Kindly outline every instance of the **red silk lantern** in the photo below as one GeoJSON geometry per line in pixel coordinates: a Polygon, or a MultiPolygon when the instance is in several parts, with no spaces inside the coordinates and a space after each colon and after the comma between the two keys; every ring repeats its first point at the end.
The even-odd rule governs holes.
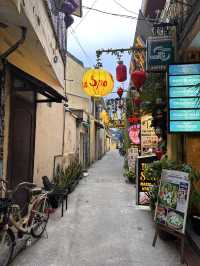
{"type": "Polygon", "coordinates": [[[138,97],[133,99],[133,103],[137,106],[141,106],[140,105],[142,102],[142,100],[138,97]]]}
{"type": "Polygon", "coordinates": [[[118,96],[121,98],[123,94],[123,90],[120,86],[117,91],[118,96]]]}
{"type": "Polygon", "coordinates": [[[116,77],[117,81],[122,82],[126,81],[127,79],[127,69],[125,65],[124,66],[123,61],[119,61],[118,64],[118,66],[116,68],[116,77]]]}
{"type": "Polygon", "coordinates": [[[134,123],[138,123],[142,120],[140,118],[132,116],[133,117],[129,117],[128,120],[128,122],[134,124],[134,123]]]}
{"type": "Polygon", "coordinates": [[[140,89],[143,85],[146,80],[146,74],[145,72],[140,70],[138,70],[134,71],[131,75],[131,78],[134,85],[136,89],[140,89]]]}

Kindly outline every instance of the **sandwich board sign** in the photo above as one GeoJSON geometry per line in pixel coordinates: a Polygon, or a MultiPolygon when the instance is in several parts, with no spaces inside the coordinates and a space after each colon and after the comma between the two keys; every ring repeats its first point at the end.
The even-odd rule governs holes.
{"type": "Polygon", "coordinates": [[[184,172],[172,170],[163,170],[162,172],[157,201],[154,220],[157,225],[156,233],[154,238],[153,245],[154,247],[156,242],[159,229],[172,234],[181,239],[181,261],[183,261],[184,244],[186,223],[187,217],[188,208],[190,191],[190,187],[189,174],[184,172]]]}

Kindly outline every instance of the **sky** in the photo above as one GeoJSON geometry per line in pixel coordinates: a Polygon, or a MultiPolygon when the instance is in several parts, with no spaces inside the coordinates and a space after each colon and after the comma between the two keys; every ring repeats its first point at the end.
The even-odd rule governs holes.
{"type": "MultiPolygon", "coordinates": [[[[104,49],[111,48],[127,48],[132,47],[133,43],[137,19],[130,19],[97,13],[97,12],[91,10],[87,14],[88,10],[83,8],[83,18],[74,17],[75,21],[72,26],[68,30],[68,51],[74,55],[83,62],[85,67],[93,67],[96,63],[96,50],[104,48],[104,49]],[[78,43],[80,43],[85,52],[82,51],[78,43]]],[[[83,6],[91,7],[108,12],[136,17],[141,7],[142,0],[83,0],[83,6]],[[117,3],[126,8],[120,7],[117,3]],[[130,10],[128,12],[124,9],[130,10]]],[[[117,57],[105,54],[102,57],[103,68],[104,68],[113,74],[113,79],[116,76],[115,71],[117,64],[117,57]]],[[[128,71],[131,56],[125,53],[122,59],[127,66],[128,71]]],[[[114,90],[116,91],[120,84],[116,81],[114,90]]],[[[128,80],[124,85],[125,90],[128,85],[128,80]]],[[[116,97],[116,94],[113,94],[108,97],[116,97]]]]}

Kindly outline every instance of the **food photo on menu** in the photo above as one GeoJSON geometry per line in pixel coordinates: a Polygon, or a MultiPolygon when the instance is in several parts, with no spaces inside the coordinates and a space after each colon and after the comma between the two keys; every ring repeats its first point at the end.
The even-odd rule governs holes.
{"type": "Polygon", "coordinates": [[[172,229],[183,233],[187,210],[187,205],[188,201],[187,201],[189,189],[189,185],[188,182],[182,181],[173,180],[174,184],[171,180],[164,179],[166,180],[161,180],[158,196],[158,200],[157,205],[155,216],[155,222],[166,226],[172,229]]]}

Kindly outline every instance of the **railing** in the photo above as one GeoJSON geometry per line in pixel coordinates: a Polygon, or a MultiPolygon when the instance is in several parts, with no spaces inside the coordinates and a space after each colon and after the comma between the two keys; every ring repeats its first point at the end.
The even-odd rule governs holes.
{"type": "Polygon", "coordinates": [[[52,23],[52,24],[56,39],[57,39],[59,49],[64,63],[65,63],[67,50],[67,32],[64,20],[64,14],[62,13],[56,12],[55,0],[47,0],[46,3],[50,19],[52,23]]]}
{"type": "Polygon", "coordinates": [[[196,6],[199,1],[200,0],[175,0],[171,2],[170,1],[166,1],[166,4],[164,10],[163,10],[161,15],[161,19],[168,22],[176,22],[177,24],[177,28],[178,36],[180,36],[184,29],[186,24],[187,24],[188,20],[193,12],[194,12],[196,6]]]}

